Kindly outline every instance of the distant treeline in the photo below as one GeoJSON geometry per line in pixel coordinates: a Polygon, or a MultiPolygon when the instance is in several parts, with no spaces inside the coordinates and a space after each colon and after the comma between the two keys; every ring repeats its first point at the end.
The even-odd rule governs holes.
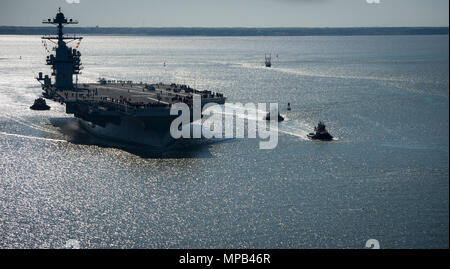
{"type": "MultiPolygon", "coordinates": [[[[131,35],[154,36],[332,36],[347,35],[347,36],[358,35],[445,35],[449,33],[449,27],[381,27],[359,28],[185,28],[181,27],[171,28],[122,28],[82,27],[67,27],[64,29],[66,34],[112,35],[131,35]]],[[[56,30],[55,27],[32,27],[10,26],[0,26],[0,34],[7,35],[42,35],[55,34],[56,30]]]]}

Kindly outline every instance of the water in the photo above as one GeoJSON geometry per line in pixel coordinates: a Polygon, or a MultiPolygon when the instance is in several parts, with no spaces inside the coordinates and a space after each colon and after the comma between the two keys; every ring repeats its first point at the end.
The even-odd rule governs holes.
{"type": "Polygon", "coordinates": [[[272,37],[139,37],[87,36],[80,45],[85,69],[79,82],[91,82],[102,76],[112,79],[189,84],[195,88],[224,92],[230,102],[277,102],[288,120],[280,124],[279,143],[275,150],[260,150],[258,139],[203,140],[179,143],[162,153],[145,152],[139,147],[124,146],[96,138],[81,129],[71,115],[65,114],[64,106],[48,101],[53,110],[42,112],[27,109],[40,92],[39,84],[32,78],[40,71],[49,71],[44,64],[46,53],[38,36],[0,36],[0,220],[0,248],[63,248],[68,239],[79,240],[81,248],[363,248],[368,238],[378,239],[382,248],[448,248],[449,192],[449,43],[448,36],[272,37]],[[308,141],[305,136],[319,120],[324,120],[337,140],[328,143],[308,141]],[[263,67],[264,53],[272,53],[273,69],[263,67]],[[288,101],[293,111],[285,112],[288,101]]]}

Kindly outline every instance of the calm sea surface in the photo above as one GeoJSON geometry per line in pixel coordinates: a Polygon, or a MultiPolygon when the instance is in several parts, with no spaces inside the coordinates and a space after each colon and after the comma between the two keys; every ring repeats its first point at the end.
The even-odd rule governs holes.
{"type": "Polygon", "coordinates": [[[225,93],[229,102],[278,102],[287,120],[279,125],[279,143],[275,150],[260,150],[258,139],[203,140],[177,143],[165,152],[156,154],[135,147],[120,145],[94,137],[79,127],[77,120],[65,113],[65,107],[49,100],[52,110],[43,112],[31,111],[29,107],[41,92],[39,83],[32,78],[40,71],[50,72],[45,63],[46,53],[38,36],[0,36],[0,248],[64,248],[67,239],[79,240],[81,248],[364,248],[367,239],[378,239],[382,248],[449,248],[449,36],[270,37],[138,37],[86,36],[80,46],[84,68],[80,82],[94,82],[98,77],[149,82],[174,82],[225,93]],[[322,119],[338,140],[326,143],[309,141],[304,136],[322,119]],[[263,68],[264,53],[272,53],[273,68],[263,68]],[[288,101],[293,111],[285,112],[288,101]]]}

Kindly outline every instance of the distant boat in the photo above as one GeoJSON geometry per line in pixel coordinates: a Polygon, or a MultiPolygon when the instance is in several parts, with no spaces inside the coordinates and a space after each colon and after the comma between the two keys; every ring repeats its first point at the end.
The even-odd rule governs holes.
{"type": "Polygon", "coordinates": [[[265,65],[266,67],[270,67],[272,66],[271,61],[271,55],[267,56],[266,54],[265,57],[265,65]]]}
{"type": "MultiPolygon", "coordinates": [[[[281,116],[278,112],[278,118],[276,119],[272,119],[274,120],[278,120],[276,121],[280,122],[285,120],[283,116],[281,116]]],[[[271,116],[270,112],[268,113],[267,113],[264,119],[267,121],[270,121],[271,120],[271,116]]]]}
{"type": "Polygon", "coordinates": [[[289,102],[288,105],[287,110],[290,111],[291,111],[291,106],[289,102]]]}

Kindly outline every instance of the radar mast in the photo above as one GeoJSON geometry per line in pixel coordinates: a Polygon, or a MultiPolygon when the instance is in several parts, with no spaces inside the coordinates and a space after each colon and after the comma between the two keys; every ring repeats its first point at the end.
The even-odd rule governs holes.
{"type": "Polygon", "coordinates": [[[55,85],[57,89],[74,89],[73,80],[73,75],[78,76],[80,74],[81,66],[81,62],[80,58],[81,54],[78,50],[67,46],[71,41],[77,40],[81,41],[82,37],[64,35],[63,30],[63,25],[78,24],[78,21],[71,19],[67,19],[59,7],[55,18],[51,19],[43,20],[42,24],[52,24],[57,26],[58,32],[57,36],[48,35],[42,37],[43,40],[47,40],[57,45],[53,48],[54,54],[47,55],[47,65],[52,65],[52,74],[55,78],[55,85]],[[64,41],[66,40],[71,40],[68,42],[64,41]]]}

